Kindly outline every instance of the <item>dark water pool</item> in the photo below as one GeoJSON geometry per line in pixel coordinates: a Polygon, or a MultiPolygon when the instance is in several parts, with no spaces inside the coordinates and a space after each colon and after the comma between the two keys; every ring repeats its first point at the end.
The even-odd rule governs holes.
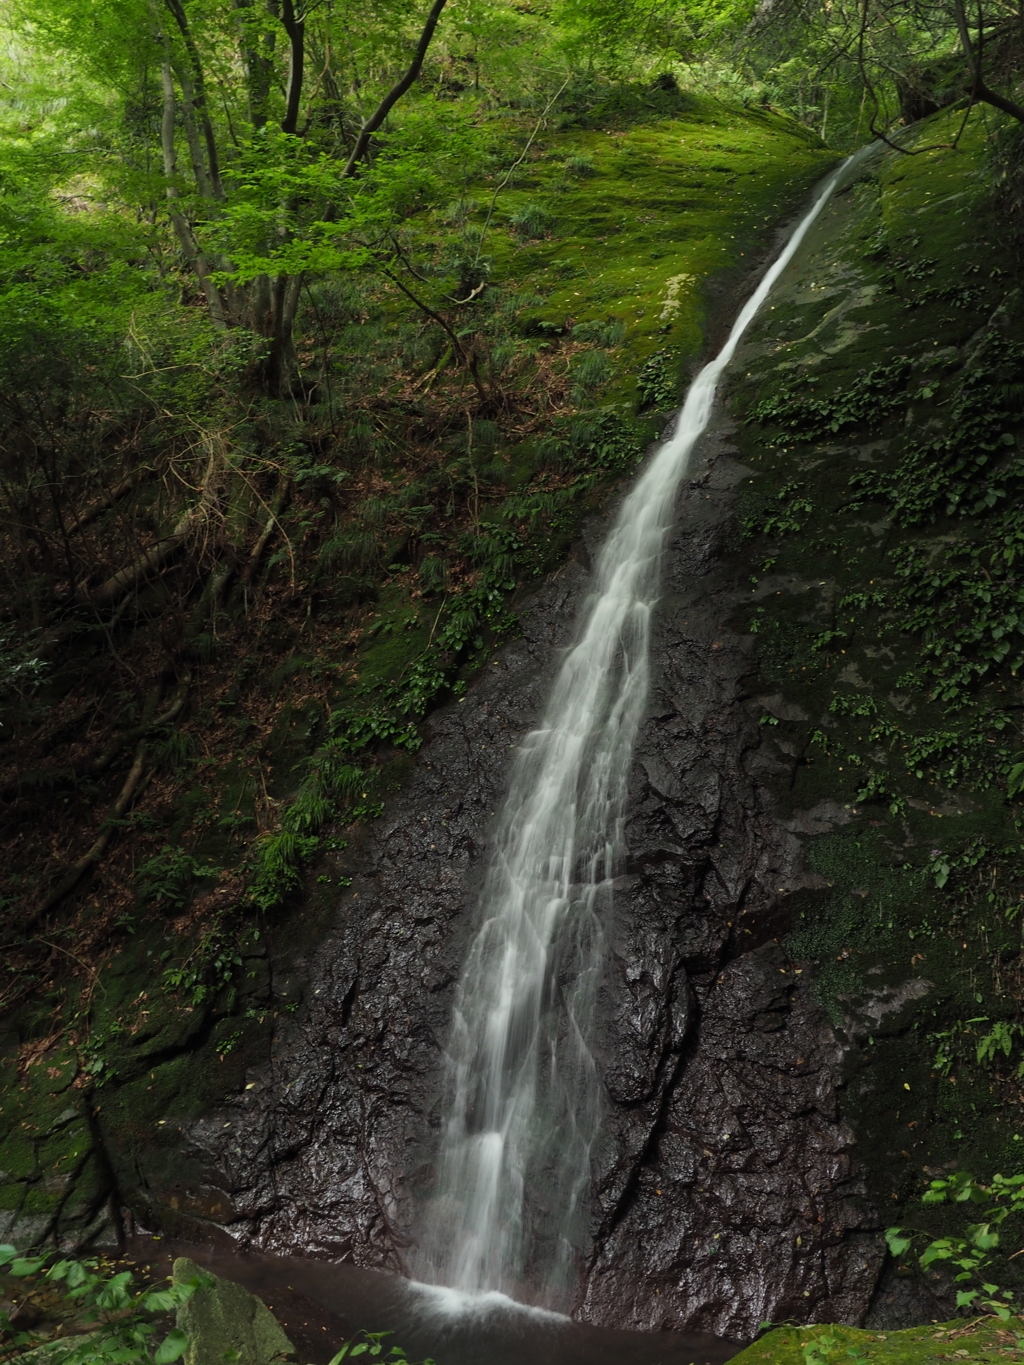
{"type": "Polygon", "coordinates": [[[324,1365],[345,1340],[359,1330],[392,1332],[389,1343],[402,1346],[413,1363],[430,1357],[439,1365],[611,1365],[722,1365],[740,1350],[742,1345],[702,1333],[669,1332],[641,1333],[582,1326],[559,1315],[523,1307],[497,1294],[473,1300],[384,1273],[309,1259],[232,1251],[220,1246],[194,1246],[163,1239],[139,1239],[130,1248],[132,1258],[165,1275],[174,1256],[187,1256],[212,1273],[240,1284],[263,1299],[283,1324],[303,1365],[324,1365]]]}

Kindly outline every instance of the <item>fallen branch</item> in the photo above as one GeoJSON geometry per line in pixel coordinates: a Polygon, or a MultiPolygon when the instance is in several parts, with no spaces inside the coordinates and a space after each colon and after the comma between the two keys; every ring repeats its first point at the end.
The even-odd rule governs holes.
{"type": "Polygon", "coordinates": [[[66,532],[69,536],[83,529],[138,485],[146,471],[138,470],[123,479],[111,490],[67,524],[66,532]]]}
{"type": "Polygon", "coordinates": [[[126,732],[103,753],[99,757],[78,769],[71,768],[75,776],[98,775],[106,771],[123,749],[133,742],[147,737],[154,731],[159,729],[177,719],[183,709],[188,696],[192,678],[187,670],[174,700],[168,709],[148,722],[144,722],[126,732]]]}
{"type": "MultiPolygon", "coordinates": [[[[279,518],[288,500],[291,490],[291,479],[286,475],[283,479],[273,502],[268,509],[268,515],[262,531],[242,571],[241,580],[243,584],[248,583],[254,573],[275,529],[281,530],[283,537],[285,533],[280,524],[279,518]]],[[[294,583],[294,561],[293,559],[292,578],[294,583]]],[[[291,553],[291,548],[289,543],[289,553],[291,553]]]]}
{"type": "Polygon", "coordinates": [[[151,720],[143,722],[117,736],[100,755],[94,758],[84,759],[63,770],[45,770],[33,773],[24,773],[0,788],[0,800],[9,801],[23,795],[26,789],[37,786],[55,787],[76,782],[85,777],[95,777],[101,775],[111,766],[124,749],[177,719],[183,709],[188,696],[192,678],[190,672],[186,670],[176,697],[168,709],[151,720]]]}

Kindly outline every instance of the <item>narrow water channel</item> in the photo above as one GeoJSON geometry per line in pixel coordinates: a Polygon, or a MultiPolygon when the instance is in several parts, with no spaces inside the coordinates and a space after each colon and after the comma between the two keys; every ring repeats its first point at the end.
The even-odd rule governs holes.
{"type": "Polygon", "coordinates": [[[497,1292],[522,1298],[524,1282],[534,1286],[533,1298],[553,1307],[566,1306],[588,1241],[591,1152],[603,1114],[603,1086],[592,1053],[598,985],[604,963],[613,881],[621,865],[626,788],[636,735],[648,700],[650,623],[659,592],[663,550],[673,523],[675,502],[695,444],[709,422],[718,383],[745,331],[855,156],[829,178],[742,310],[719,353],[694,378],[672,430],[625,499],[597,559],[592,590],[583,606],[574,643],[561,664],[540,726],[525,739],[514,762],[508,792],[496,821],[493,851],[481,898],[480,921],[458,985],[447,1058],[447,1114],[436,1194],[426,1211],[421,1248],[411,1263],[419,1278],[472,1296],[497,1292]]]}

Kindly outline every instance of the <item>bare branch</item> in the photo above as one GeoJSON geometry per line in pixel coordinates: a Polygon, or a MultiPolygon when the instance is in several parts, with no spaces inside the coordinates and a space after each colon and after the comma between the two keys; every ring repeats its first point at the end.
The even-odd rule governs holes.
{"type": "Polygon", "coordinates": [[[353,175],[358,165],[365,156],[372,135],[382,124],[393,106],[412,85],[419,73],[438,21],[448,0],[434,0],[423,29],[412,61],[403,76],[386,94],[372,115],[365,121],[342,173],[346,177],[353,175]]]}

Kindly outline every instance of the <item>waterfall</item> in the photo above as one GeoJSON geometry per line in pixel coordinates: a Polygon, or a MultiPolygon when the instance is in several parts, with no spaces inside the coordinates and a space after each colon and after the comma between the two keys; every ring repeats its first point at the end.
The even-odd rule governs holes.
{"type": "Polygon", "coordinates": [[[648,699],[650,625],[658,591],[661,556],[673,519],[674,502],[695,443],[709,421],[716,386],[741,337],[844,172],[859,153],[829,179],[740,314],[719,354],[701,370],[691,385],[674,426],[623,503],[597,561],[592,589],[582,609],[575,642],[564,658],[539,728],[527,736],[514,763],[508,794],[496,819],[494,849],[481,896],[481,919],[458,985],[447,1062],[448,1106],[436,1195],[428,1211],[419,1270],[426,1280],[472,1294],[493,1290],[515,1296],[526,1278],[551,1290],[568,1283],[586,1234],[591,1151],[602,1117],[602,1087],[589,1046],[613,884],[622,853],[626,788],[634,742],[648,699]]]}

